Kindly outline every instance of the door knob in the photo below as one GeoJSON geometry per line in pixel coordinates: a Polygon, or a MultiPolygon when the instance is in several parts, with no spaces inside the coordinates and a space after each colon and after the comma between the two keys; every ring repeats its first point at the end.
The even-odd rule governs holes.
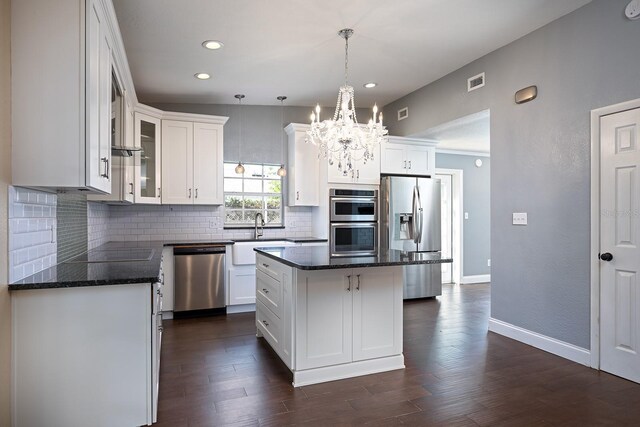
{"type": "Polygon", "coordinates": [[[613,255],[610,253],[607,252],[600,254],[599,257],[602,261],[606,261],[608,262],[612,260],[613,259],[613,255]]]}

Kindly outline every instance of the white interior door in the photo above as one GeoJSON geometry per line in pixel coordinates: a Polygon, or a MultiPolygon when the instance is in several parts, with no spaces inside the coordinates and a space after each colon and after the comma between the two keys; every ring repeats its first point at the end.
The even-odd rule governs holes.
{"type": "MultiPolygon", "coordinates": [[[[453,214],[452,191],[452,175],[444,174],[438,174],[435,176],[441,180],[441,228],[442,232],[441,239],[441,253],[443,258],[451,258],[453,253],[453,214]]],[[[452,263],[446,263],[442,265],[442,283],[453,283],[452,270],[452,263]]]]}
{"type": "Polygon", "coordinates": [[[637,246],[640,235],[640,155],[639,144],[640,108],[601,117],[601,166],[600,197],[601,202],[600,221],[600,317],[601,321],[600,364],[601,369],[636,382],[640,382],[640,282],[638,275],[640,268],[640,251],[637,246]]]}

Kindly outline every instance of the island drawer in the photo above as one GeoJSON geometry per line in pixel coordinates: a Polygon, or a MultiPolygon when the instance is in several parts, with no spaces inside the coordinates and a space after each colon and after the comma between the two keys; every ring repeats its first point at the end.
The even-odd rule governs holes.
{"type": "Polygon", "coordinates": [[[281,354],[282,348],[281,342],[282,336],[281,322],[260,300],[256,300],[256,324],[257,328],[275,351],[279,354],[281,354]]]}
{"type": "Polygon", "coordinates": [[[281,278],[284,271],[286,271],[287,267],[279,263],[278,262],[260,254],[257,254],[256,262],[256,266],[258,270],[263,272],[270,276],[276,280],[281,282],[281,278]]]}
{"type": "Polygon", "coordinates": [[[261,270],[256,270],[256,297],[280,319],[282,316],[282,285],[281,283],[265,273],[261,270]]]}

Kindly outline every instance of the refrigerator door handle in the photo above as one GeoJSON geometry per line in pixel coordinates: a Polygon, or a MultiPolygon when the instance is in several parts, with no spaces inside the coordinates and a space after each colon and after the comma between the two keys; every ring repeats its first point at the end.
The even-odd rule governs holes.
{"type": "Polygon", "coordinates": [[[419,241],[419,236],[417,226],[418,216],[419,214],[417,200],[418,202],[418,187],[414,186],[413,192],[412,207],[412,231],[411,229],[413,241],[417,244],[419,241]]]}
{"type": "Polygon", "coordinates": [[[424,217],[423,219],[424,214],[422,205],[421,200],[419,187],[417,186],[416,185],[417,204],[418,210],[417,208],[417,213],[419,221],[419,226],[418,233],[416,237],[416,243],[421,243],[422,239],[423,229],[424,217]]]}

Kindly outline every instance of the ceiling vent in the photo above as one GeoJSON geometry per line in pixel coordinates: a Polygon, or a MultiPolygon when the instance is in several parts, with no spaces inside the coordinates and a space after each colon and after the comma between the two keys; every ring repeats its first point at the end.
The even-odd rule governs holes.
{"type": "Polygon", "coordinates": [[[399,121],[403,120],[407,118],[409,114],[408,113],[408,107],[405,107],[397,111],[398,118],[396,119],[399,121]]]}
{"type": "Polygon", "coordinates": [[[484,72],[479,74],[468,79],[468,80],[467,86],[468,92],[478,89],[484,86],[485,84],[485,74],[484,72]]]}

